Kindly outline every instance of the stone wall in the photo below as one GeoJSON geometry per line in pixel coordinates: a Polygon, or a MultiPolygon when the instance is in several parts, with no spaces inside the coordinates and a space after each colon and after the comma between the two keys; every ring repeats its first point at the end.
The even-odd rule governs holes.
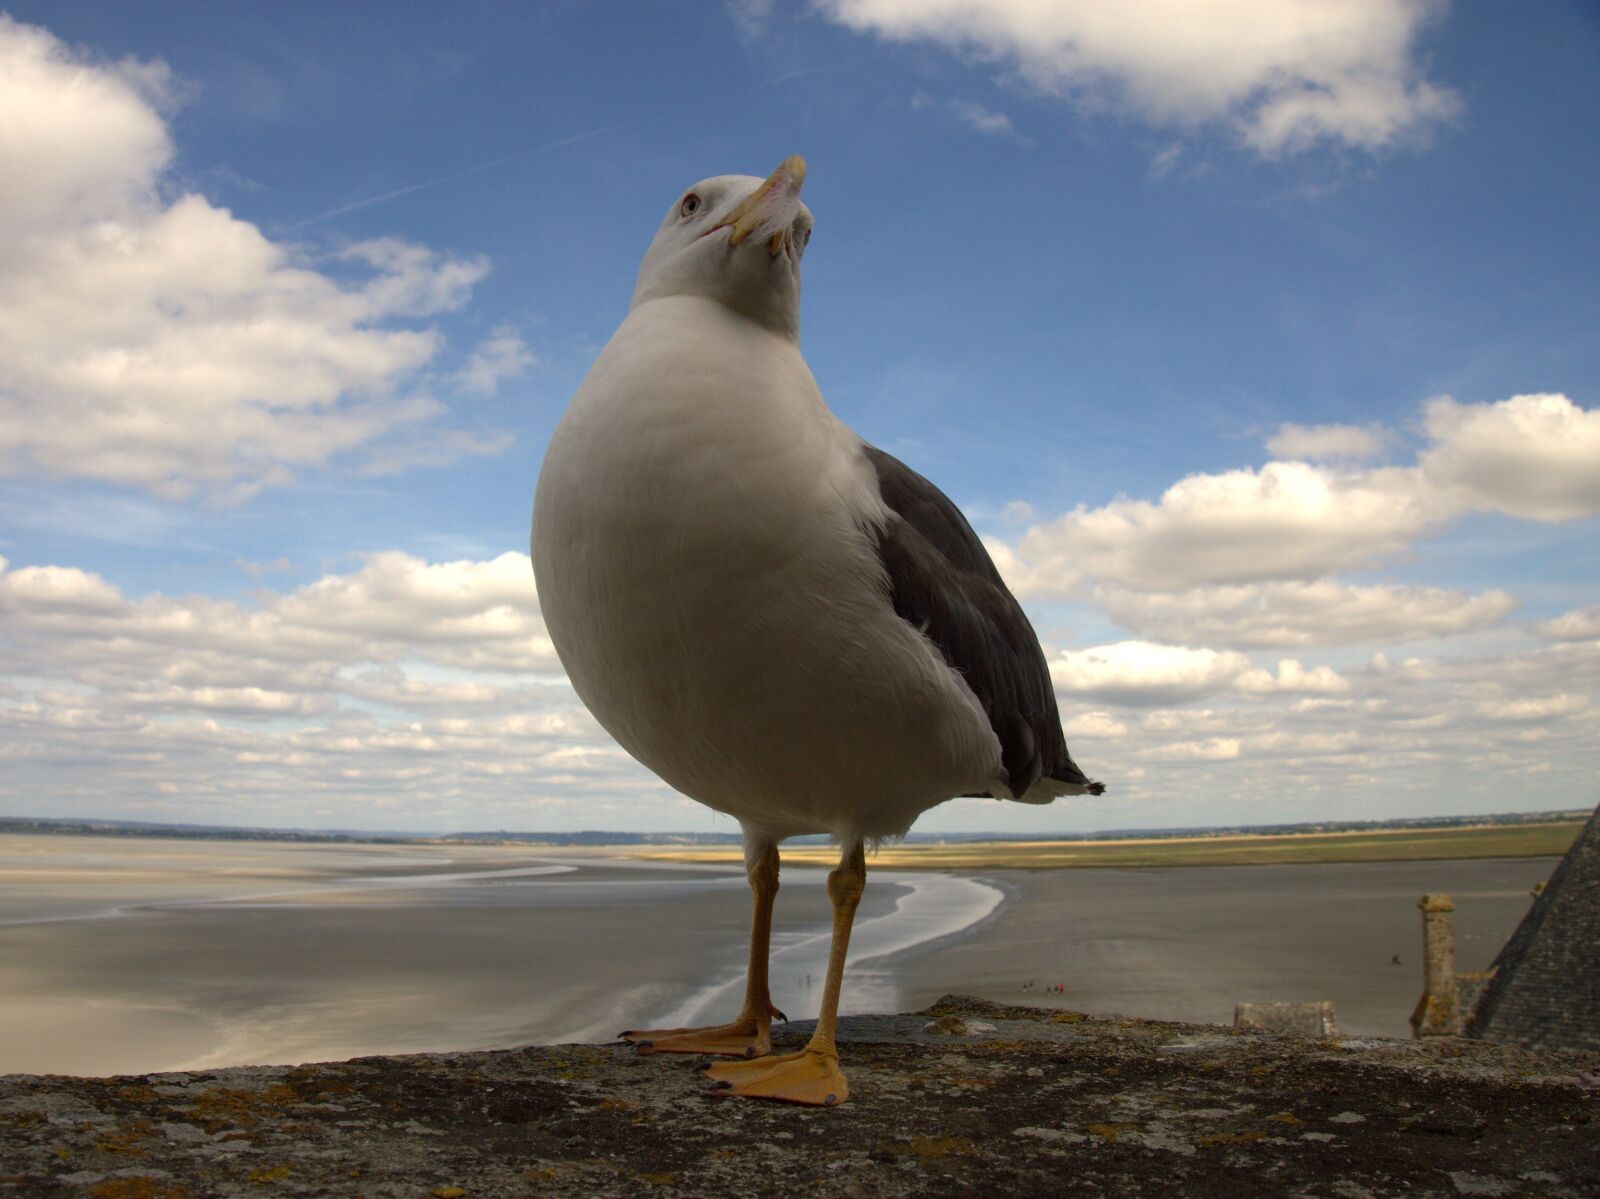
{"type": "MultiPolygon", "coordinates": [[[[1128,1195],[1327,1196],[1600,1195],[1600,1055],[1539,1053],[1452,1038],[1422,1042],[1298,1037],[1007,1007],[951,996],[923,1014],[845,1017],[839,1034],[853,1095],[841,1108],[815,1109],[715,1097],[686,1057],[641,1057],[621,1046],[562,1046],[101,1079],[14,1076],[0,1080],[0,1196],[180,1199],[238,1196],[361,1196],[373,1199],[481,1199],[533,1195],[757,1196],[1128,1195]]],[[[800,1045],[809,1025],[782,1027],[779,1045],[800,1045]]]]}

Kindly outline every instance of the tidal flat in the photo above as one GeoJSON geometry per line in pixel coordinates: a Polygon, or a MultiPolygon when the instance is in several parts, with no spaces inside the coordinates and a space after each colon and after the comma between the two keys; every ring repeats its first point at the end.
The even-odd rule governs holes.
{"type": "MultiPolygon", "coordinates": [[[[738,1007],[751,900],[739,867],[630,860],[623,850],[559,850],[529,846],[372,843],[308,844],[65,836],[0,836],[0,1072],[110,1074],[608,1039],[626,1027],[724,1020],[738,1007]]],[[[1421,985],[1418,895],[1441,890],[1456,895],[1460,968],[1485,967],[1555,863],[1549,857],[1425,863],[1360,863],[1267,867],[870,873],[847,972],[844,1011],[905,1011],[952,992],[1136,1016],[1227,1022],[1237,1000],[1333,999],[1346,1033],[1399,1036],[1421,985]]],[[[795,1020],[815,1015],[827,949],[828,909],[821,867],[786,867],[774,932],[773,999],[795,1020]]]]}

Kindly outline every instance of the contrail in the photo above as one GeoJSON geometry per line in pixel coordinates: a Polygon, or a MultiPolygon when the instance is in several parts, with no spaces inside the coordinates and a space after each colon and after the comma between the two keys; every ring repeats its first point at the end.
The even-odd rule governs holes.
{"type": "Polygon", "coordinates": [[[461,170],[347,203],[307,218],[289,224],[284,228],[297,229],[323,222],[345,214],[379,205],[404,196],[458,180],[530,155],[559,148],[629,127],[633,122],[610,125],[578,133],[482,162],[461,170]]]}

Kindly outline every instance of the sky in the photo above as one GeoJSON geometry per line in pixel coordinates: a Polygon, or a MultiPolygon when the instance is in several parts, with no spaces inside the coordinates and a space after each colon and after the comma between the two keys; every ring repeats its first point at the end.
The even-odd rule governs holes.
{"type": "Polygon", "coordinates": [[[1600,765],[1600,14],[1579,0],[1504,6],[1407,0],[1156,0],[1126,7],[1068,0],[733,0],[729,4],[14,2],[0,19],[0,814],[323,828],[736,831],[734,823],[665,788],[612,743],[576,701],[543,628],[526,552],[532,488],[551,428],[627,306],[638,263],[664,213],[700,177],[765,173],[799,152],[816,227],[804,263],[801,345],[833,411],[946,490],[981,534],[1041,636],[1075,759],[1109,791],[1038,807],[963,799],[926,813],[919,829],[1035,833],[1529,811],[1594,805],[1600,765]]]}

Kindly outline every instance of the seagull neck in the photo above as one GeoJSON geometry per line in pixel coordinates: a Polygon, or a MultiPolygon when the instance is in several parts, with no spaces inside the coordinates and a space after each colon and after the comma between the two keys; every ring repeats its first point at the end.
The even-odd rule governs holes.
{"type": "Polygon", "coordinates": [[[798,348],[798,316],[786,322],[760,319],[757,315],[713,297],[689,293],[679,293],[636,300],[630,310],[628,321],[660,319],[704,321],[708,318],[760,336],[770,337],[798,348]]]}

